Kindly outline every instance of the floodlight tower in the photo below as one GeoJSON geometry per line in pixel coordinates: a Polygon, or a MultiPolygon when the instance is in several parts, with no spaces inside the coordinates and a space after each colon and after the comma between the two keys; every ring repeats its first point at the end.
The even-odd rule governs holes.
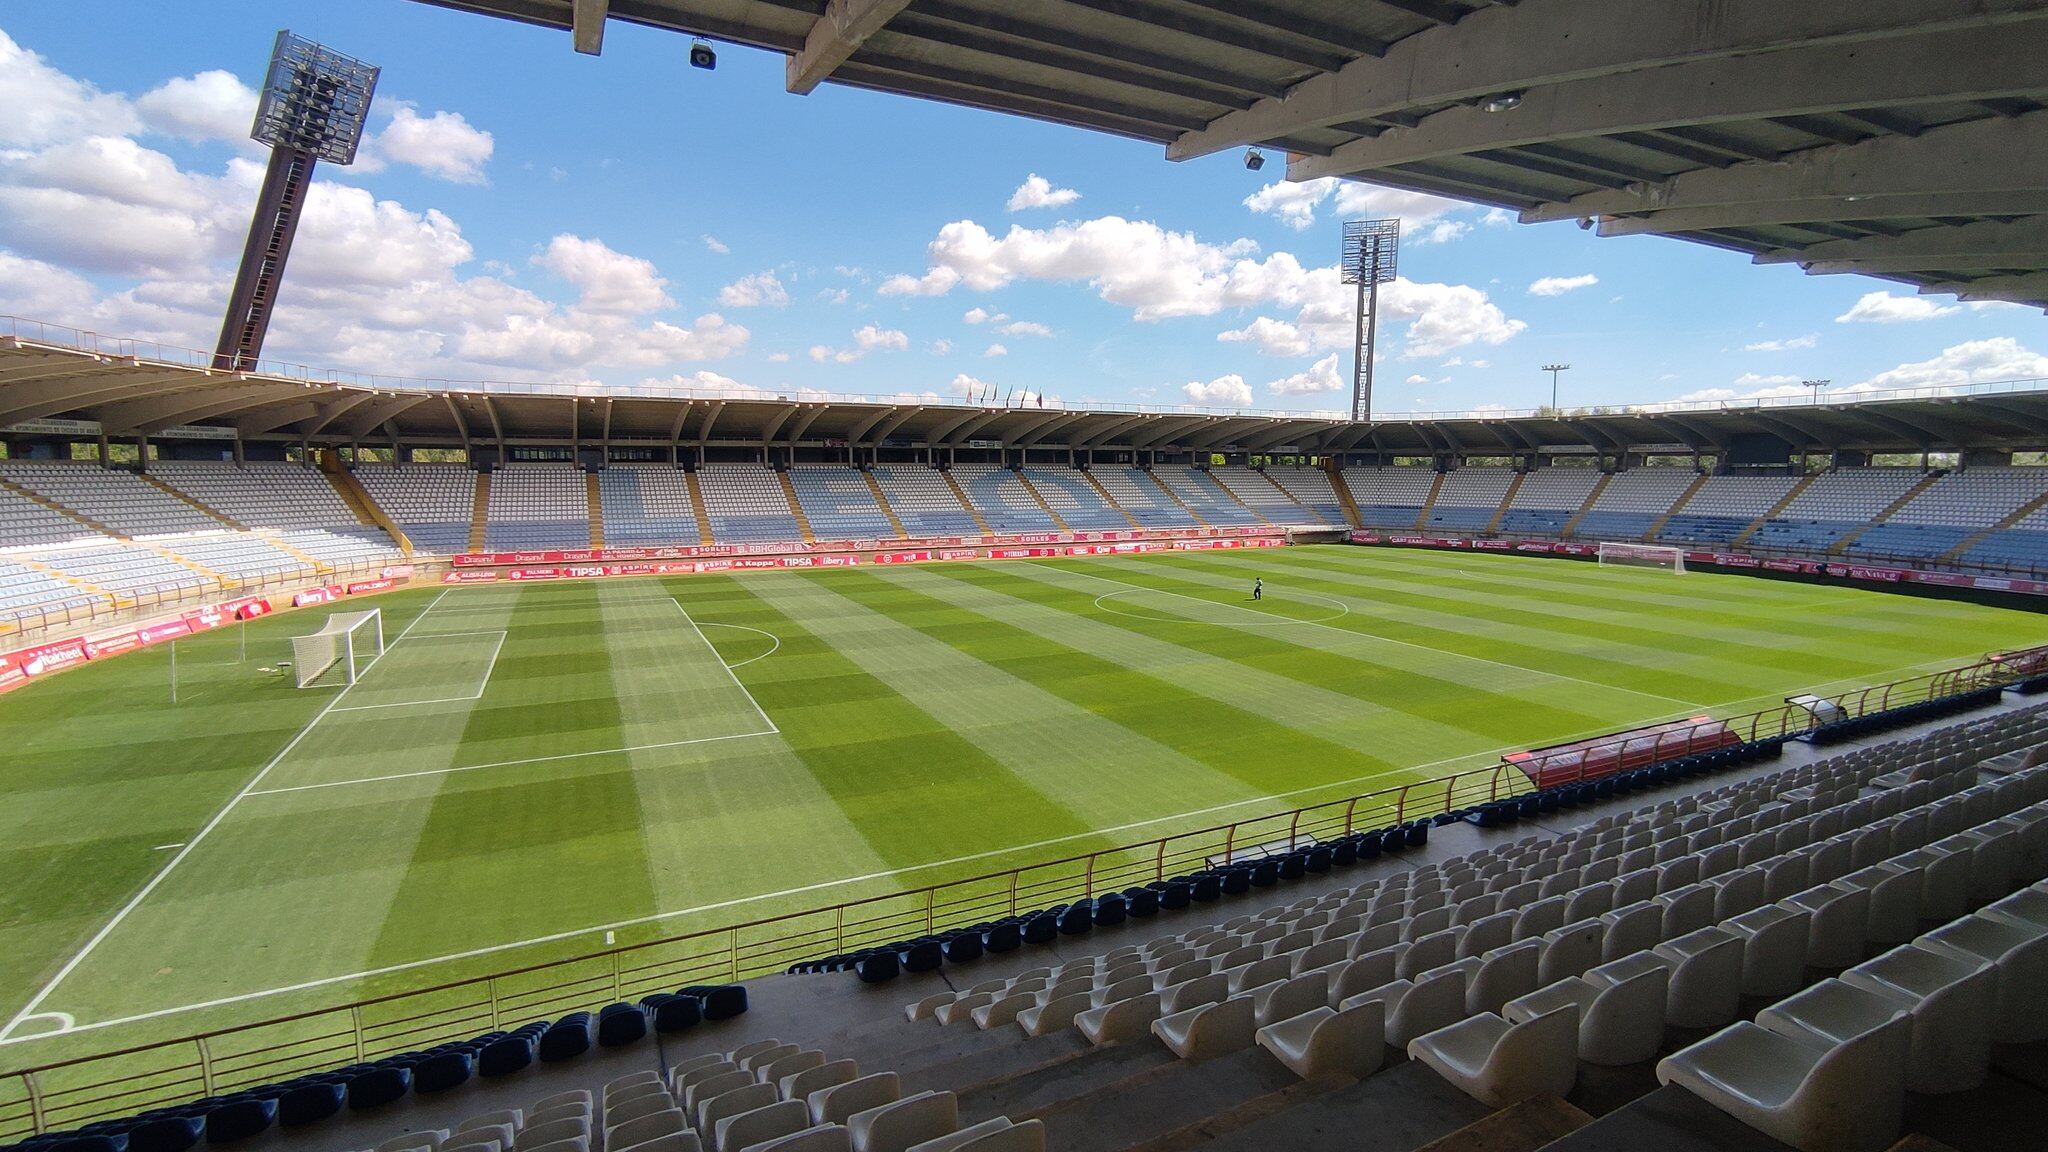
{"type": "Polygon", "coordinates": [[[278,33],[251,135],[272,149],[214,358],[215,368],[236,369],[253,367],[259,356],[313,171],[319,159],[347,166],[355,157],[380,70],[284,30],[278,33]]]}
{"type": "Polygon", "coordinates": [[[1353,420],[1370,419],[1371,411],[1374,351],[1379,285],[1396,277],[1400,221],[1396,219],[1349,221],[1344,226],[1342,270],[1343,283],[1357,285],[1353,398],[1351,415],[1353,420]]]}

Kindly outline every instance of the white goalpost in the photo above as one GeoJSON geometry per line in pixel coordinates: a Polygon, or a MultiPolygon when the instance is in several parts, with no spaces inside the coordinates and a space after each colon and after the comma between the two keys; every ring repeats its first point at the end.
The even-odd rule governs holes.
{"type": "Polygon", "coordinates": [[[1621,542],[1599,542],[1598,547],[1598,561],[1603,567],[1608,565],[1661,568],[1677,574],[1684,574],[1686,569],[1683,549],[1675,547],[1621,542]]]}
{"type": "Polygon", "coordinates": [[[354,685],[362,668],[385,649],[380,609],[361,612],[334,614],[318,632],[292,638],[297,687],[304,688],[323,680],[331,670],[340,670],[340,683],[354,685]]]}

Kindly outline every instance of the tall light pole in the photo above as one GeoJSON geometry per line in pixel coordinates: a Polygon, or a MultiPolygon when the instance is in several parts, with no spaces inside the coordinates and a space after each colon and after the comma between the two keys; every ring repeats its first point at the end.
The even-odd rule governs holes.
{"type": "Polygon", "coordinates": [[[354,161],[380,70],[286,31],[278,32],[251,136],[272,149],[215,353],[214,366],[221,369],[253,368],[258,361],[315,166],[320,161],[347,166],[354,161]]]}
{"type": "Polygon", "coordinates": [[[1353,421],[1371,419],[1374,352],[1379,285],[1396,279],[1400,223],[1399,219],[1348,221],[1344,226],[1342,269],[1342,283],[1356,285],[1357,303],[1355,315],[1353,396],[1351,414],[1353,421]]]}
{"type": "Polygon", "coordinates": [[[1552,390],[1551,411],[1553,415],[1557,414],[1559,397],[1558,392],[1558,386],[1559,374],[1563,371],[1568,370],[1573,366],[1565,363],[1551,363],[1543,366],[1542,370],[1548,372],[1552,375],[1552,390]]]}
{"type": "Polygon", "coordinates": [[[1802,385],[1811,389],[1814,402],[1818,402],[1821,392],[1832,385],[1831,377],[1822,379],[1806,379],[1801,381],[1802,385]]]}

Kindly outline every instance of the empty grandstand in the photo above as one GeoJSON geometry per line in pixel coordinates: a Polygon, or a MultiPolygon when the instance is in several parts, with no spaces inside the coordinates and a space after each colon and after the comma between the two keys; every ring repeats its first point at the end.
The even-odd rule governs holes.
{"type": "Polygon", "coordinates": [[[1514,475],[1508,469],[1479,467],[1459,469],[1444,475],[1423,527],[1482,533],[1489,527],[1514,480],[1514,475]]]}
{"type": "Polygon", "coordinates": [[[829,540],[876,540],[900,536],[862,473],[847,466],[834,464],[797,464],[790,468],[788,475],[814,537],[829,540]]]}
{"type": "Polygon", "coordinates": [[[1019,474],[1067,529],[1075,531],[1123,530],[1132,527],[1132,520],[1104,497],[1104,490],[1098,490],[1085,472],[1070,468],[1025,467],[1019,474]]]}
{"type": "Polygon", "coordinates": [[[511,464],[490,475],[484,546],[497,551],[576,548],[591,546],[590,515],[584,474],[570,464],[511,464]]]}

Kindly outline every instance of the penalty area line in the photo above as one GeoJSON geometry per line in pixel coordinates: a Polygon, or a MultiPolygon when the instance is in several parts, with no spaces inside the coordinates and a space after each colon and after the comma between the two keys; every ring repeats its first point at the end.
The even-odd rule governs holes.
{"type": "Polygon", "coordinates": [[[415,616],[391,643],[365,664],[357,678],[333,697],[262,768],[181,847],[161,869],[102,926],[0,1030],[0,1043],[9,1042],[22,1022],[35,1017],[47,997],[216,829],[243,800],[254,793],[263,780],[326,718],[371,669],[421,621],[426,618],[447,594],[446,589],[415,616]]]}

